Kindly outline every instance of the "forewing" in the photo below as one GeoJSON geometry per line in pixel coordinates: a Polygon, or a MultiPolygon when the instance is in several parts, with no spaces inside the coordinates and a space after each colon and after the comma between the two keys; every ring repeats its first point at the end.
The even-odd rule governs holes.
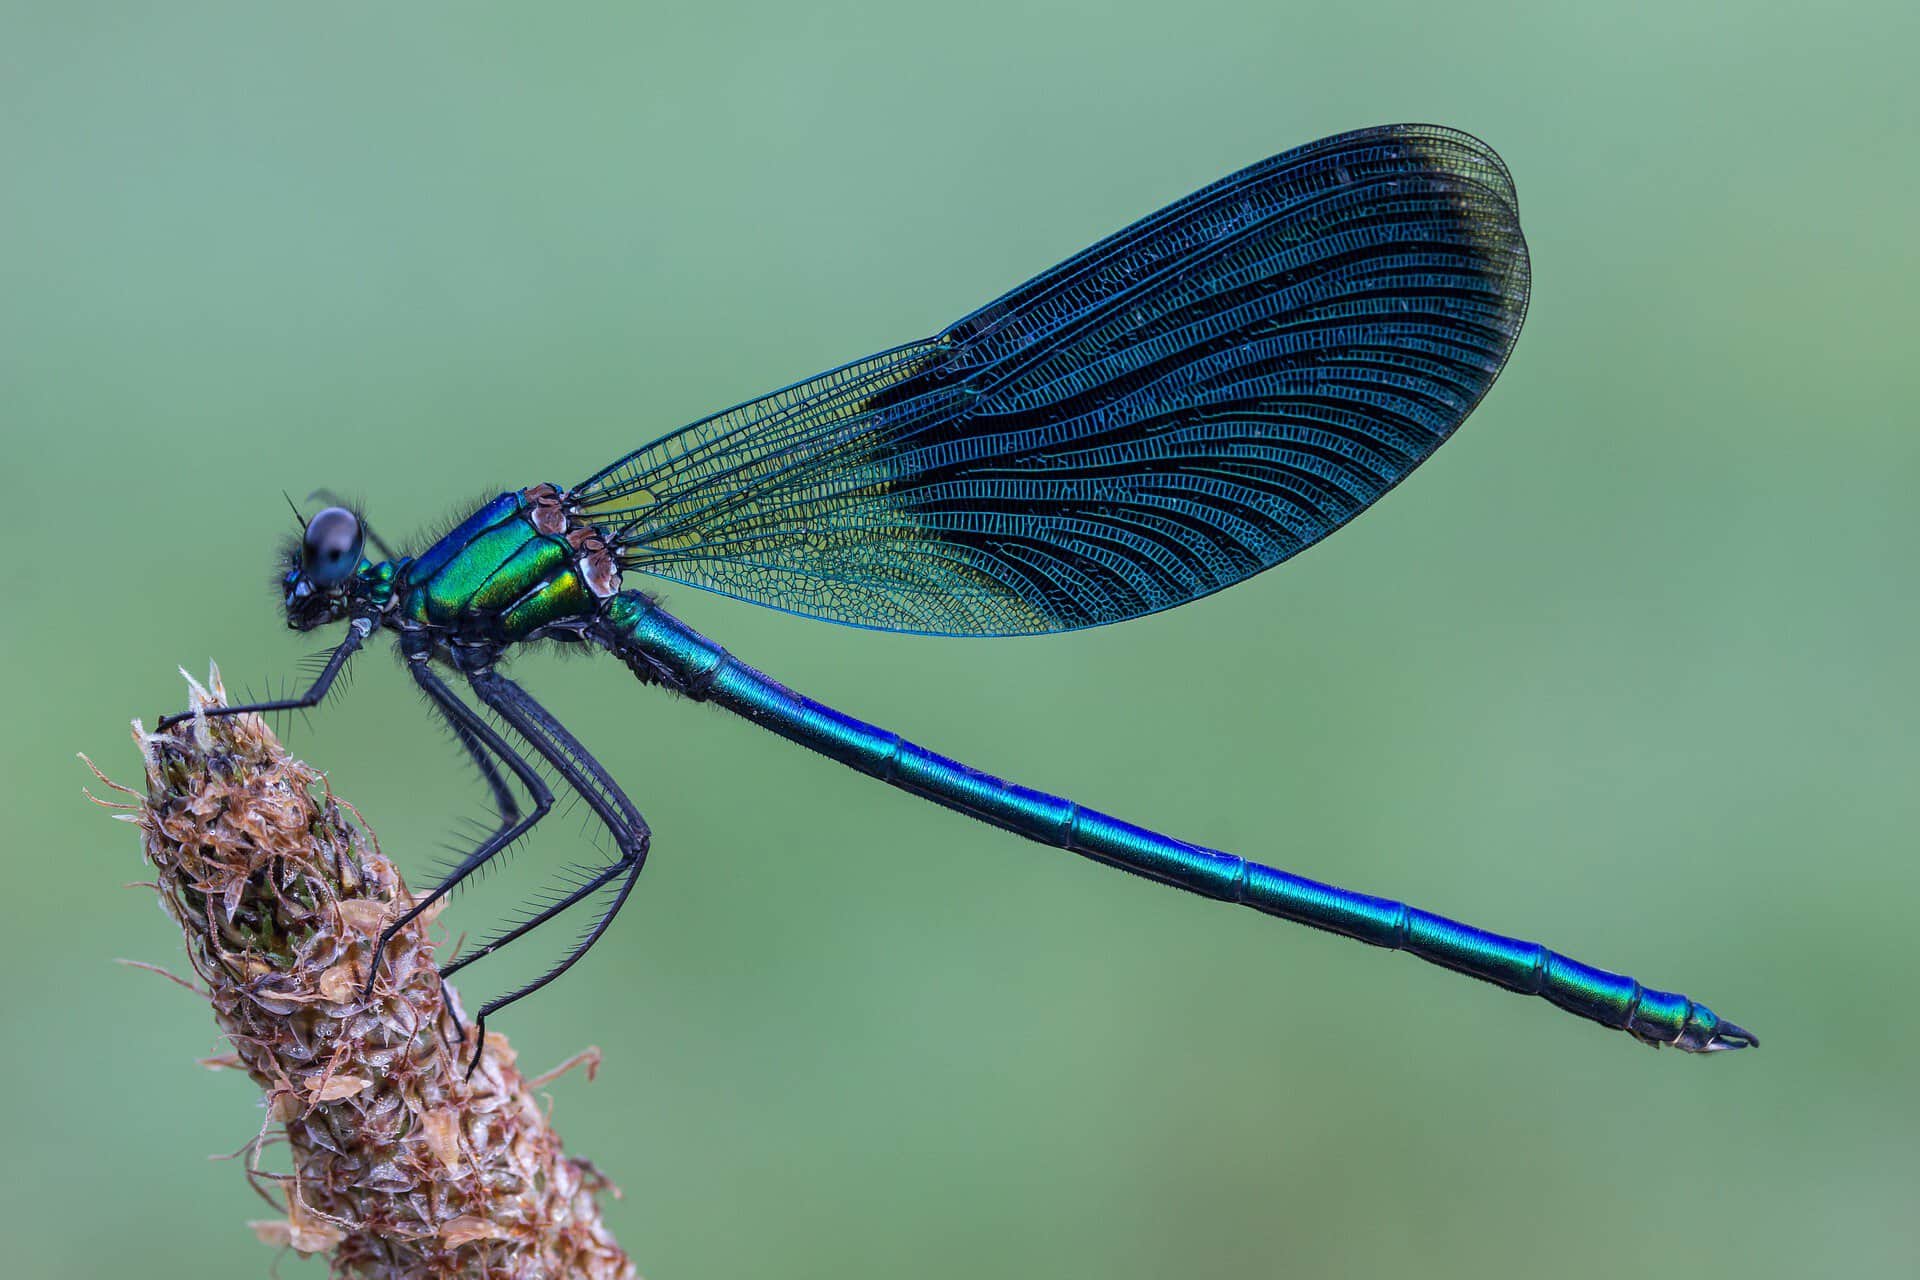
{"type": "Polygon", "coordinates": [[[1427,126],[1393,126],[1330,138],[1270,159],[1210,186],[1088,249],[930,339],[866,359],[688,426],[627,457],[571,491],[581,512],[611,532],[627,567],[793,612],[887,630],[976,635],[1038,633],[1103,624],[1169,607],[1233,584],[1310,546],[1377,500],[1448,437],[1491,386],[1519,333],[1530,276],[1511,183],[1496,154],[1470,136],[1427,126]]]}

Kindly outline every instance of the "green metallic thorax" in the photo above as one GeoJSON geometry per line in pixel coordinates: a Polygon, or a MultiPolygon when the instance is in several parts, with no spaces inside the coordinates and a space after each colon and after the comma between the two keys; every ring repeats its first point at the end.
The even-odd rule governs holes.
{"type": "Polygon", "coordinates": [[[374,563],[363,560],[359,571],[358,582],[364,597],[370,604],[383,611],[390,605],[402,567],[406,562],[386,562],[374,563]]]}
{"type": "Polygon", "coordinates": [[[583,580],[576,551],[563,536],[538,532],[529,516],[530,504],[517,492],[494,499],[416,559],[402,562],[399,572],[397,613],[402,620],[435,629],[454,631],[473,638],[510,643],[526,639],[544,627],[567,618],[592,615],[601,603],[583,580]]]}

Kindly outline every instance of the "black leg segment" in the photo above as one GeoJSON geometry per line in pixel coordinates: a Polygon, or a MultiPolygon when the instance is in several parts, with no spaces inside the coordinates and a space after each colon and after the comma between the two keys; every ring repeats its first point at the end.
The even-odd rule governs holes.
{"type": "Polygon", "coordinates": [[[488,667],[467,673],[475,694],[549,763],[572,790],[582,798],[614,838],[617,859],[574,890],[501,936],[446,968],[448,975],[518,939],[612,883],[619,882],[609,905],[583,937],[553,968],[534,980],[483,1005],[475,1020],[479,1034],[469,1074],[479,1060],[487,1017],[551,983],[586,954],[600,938],[624,904],[645,861],[650,843],[650,830],[634,804],[580,742],[517,684],[488,667]]]}
{"type": "Polygon", "coordinates": [[[512,825],[520,816],[519,802],[494,762],[494,757],[485,744],[461,721],[455,719],[440,707],[436,699],[436,707],[451,730],[456,740],[466,752],[488,787],[500,822],[500,829],[512,825]]]}
{"type": "Polygon", "coordinates": [[[204,714],[210,717],[312,708],[322,701],[347,661],[361,646],[376,624],[374,619],[364,617],[354,619],[343,642],[333,651],[311,687],[299,697],[235,705],[205,708],[200,712],[189,711],[165,716],[158,722],[157,731],[164,731],[181,722],[193,719],[196,714],[204,714]]]}
{"type": "MultiPolygon", "coordinates": [[[[541,776],[486,721],[457,697],[423,657],[408,657],[408,671],[480,764],[502,805],[502,824],[462,859],[438,885],[385,928],[376,944],[362,996],[371,995],[385,948],[393,936],[540,821],[552,809],[553,797],[541,776]],[[481,746],[508,765],[524,785],[533,801],[533,812],[522,817],[494,767],[481,752],[481,746]]],[[[443,973],[451,974],[457,965],[448,967],[443,973]]]]}

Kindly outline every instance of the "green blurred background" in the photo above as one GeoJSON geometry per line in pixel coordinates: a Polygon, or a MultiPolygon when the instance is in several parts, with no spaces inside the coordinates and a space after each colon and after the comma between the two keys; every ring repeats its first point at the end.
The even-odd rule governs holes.
{"type": "MultiPolygon", "coordinates": [[[[911,801],[706,709],[636,687],[616,664],[527,659],[516,668],[628,784],[657,831],[642,889],[590,963],[503,1022],[533,1069],[598,1042],[606,1070],[554,1085],[560,1129],[625,1187],[610,1219],[649,1277],[1099,1277],[1912,1273],[1920,1264],[1915,1056],[1915,517],[1916,21],[1912,5],[1038,4],[946,5],[0,5],[0,395],[10,552],[0,566],[6,883],[0,899],[0,1233],[14,1277],[255,1276],[274,1261],[242,1224],[266,1213],[227,1163],[260,1119],[249,1085],[193,1065],[221,1048],[204,1008],[114,955],[179,964],[179,939],[144,892],[135,836],[83,802],[76,748],[134,780],[126,723],[182,704],[175,664],[220,659],[233,685],[291,671],[312,645],[283,631],[266,581],[288,491],[339,485],[398,533],[496,487],[571,480],[689,418],[941,325],[1111,230],[1245,163],[1335,130],[1411,117],[1479,132],[1511,162],[1534,255],[1535,303],[1509,371],[1460,437],[1367,519],[1284,570],[1172,614],[1062,639],[956,643],[853,632],[674,589],[669,604],[743,656],[811,694],[982,766],[1201,841],[1520,934],[1700,997],[1763,1036],[1761,1052],[1691,1061],[1388,954],[1147,887],[911,801]]],[[[290,734],[418,878],[478,791],[386,656],[367,656],[352,691],[290,734]]],[[[502,885],[577,857],[580,818],[545,828],[502,885]]],[[[506,900],[490,885],[448,916],[478,932],[506,900]]]]}

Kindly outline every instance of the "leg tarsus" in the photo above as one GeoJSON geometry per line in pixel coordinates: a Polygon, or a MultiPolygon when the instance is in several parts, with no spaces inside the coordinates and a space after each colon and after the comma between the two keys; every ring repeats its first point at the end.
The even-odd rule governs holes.
{"type": "Polygon", "coordinates": [[[439,982],[443,1008],[447,1016],[454,1024],[456,1042],[464,1044],[466,1027],[460,1015],[451,989],[443,974],[439,982]]]}
{"type": "Polygon", "coordinates": [[[463,1079],[470,1081],[476,1070],[484,1050],[486,1013],[484,1007],[482,1012],[476,1016],[474,1024],[475,1036],[475,1044],[473,1054],[468,1063],[463,1079]]]}

